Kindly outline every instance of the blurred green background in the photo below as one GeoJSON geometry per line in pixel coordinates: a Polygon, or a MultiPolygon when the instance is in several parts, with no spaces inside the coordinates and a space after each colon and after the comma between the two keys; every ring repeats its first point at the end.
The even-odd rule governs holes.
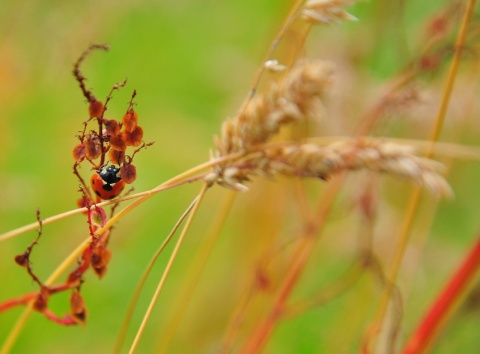
{"type": "MultiPolygon", "coordinates": [[[[71,73],[74,61],[92,43],[109,43],[111,51],[93,53],[82,67],[88,84],[97,98],[103,100],[114,83],[128,79],[126,87],[115,93],[105,117],[119,119],[124,112],[133,89],[137,91],[136,108],[146,141],[155,141],[154,145],[136,157],[138,176],[134,190],[144,191],[187,169],[208,159],[213,135],[219,133],[222,119],[234,115],[248,90],[253,76],[292,2],[273,0],[213,1],[202,0],[123,1],[27,1],[1,0],[0,10],[0,233],[35,221],[36,207],[46,217],[75,208],[78,182],[72,172],[71,150],[76,143],[75,135],[88,117],[87,105],[71,73]]],[[[35,313],[31,316],[14,349],[13,353],[104,353],[110,351],[133,290],[148,260],[198,190],[198,185],[188,185],[158,195],[121,220],[113,234],[111,245],[113,257],[106,277],[100,281],[89,271],[82,292],[90,309],[86,327],[64,328],[35,313]]],[[[408,2],[404,9],[400,2],[363,2],[350,11],[362,21],[315,29],[309,40],[307,54],[333,60],[353,71],[346,76],[347,86],[342,94],[352,105],[344,108],[344,112],[361,107],[379,91],[377,84],[394,74],[409,60],[415,38],[426,16],[442,6],[439,1],[408,2]]],[[[427,257],[419,276],[431,277],[430,283],[422,283],[417,291],[425,296],[413,303],[407,317],[411,328],[460,258],[479,227],[473,211],[480,190],[476,186],[478,167],[462,165],[463,170],[452,177],[458,201],[440,209],[441,217],[432,227],[439,239],[427,257]],[[438,270],[438,258],[444,262],[438,270]],[[432,268],[439,271],[430,276],[432,268]]],[[[341,335],[346,320],[342,306],[362,304],[364,294],[359,294],[352,302],[342,299],[281,325],[268,350],[272,353],[327,352],[331,347],[346,353],[357,352],[359,337],[341,335]]],[[[253,221],[250,231],[238,231],[241,219],[227,226],[209,274],[211,286],[197,306],[226,301],[246,282],[256,255],[248,255],[248,247],[236,249],[244,240],[230,241],[229,237],[255,237],[255,230],[262,228],[253,221]]],[[[164,314],[171,308],[184,268],[202,242],[202,234],[209,227],[223,197],[222,192],[213,192],[197,219],[197,227],[188,241],[157,308],[157,314],[142,340],[139,352],[148,352],[161,341],[164,314]]],[[[32,257],[34,269],[43,280],[88,233],[84,217],[75,216],[44,227],[44,234],[32,257]]],[[[11,259],[26,249],[35,236],[34,231],[0,243],[0,301],[36,290],[36,286],[11,259]]],[[[177,340],[178,352],[212,352],[229,314],[213,309],[195,319],[195,310],[189,314],[190,327],[181,331],[177,340]],[[200,321],[211,318],[212,326],[200,321]]],[[[466,353],[480,341],[474,334],[478,318],[478,306],[475,318],[464,316],[450,330],[450,337],[434,352],[449,353],[454,348],[466,353]]],[[[348,247],[339,263],[328,251],[306,275],[306,284],[315,289],[317,280],[331,279],[347,265],[351,251],[348,247]],[[319,266],[333,270],[321,276],[314,272],[319,266]]],[[[131,329],[135,329],[166,261],[163,256],[145,290],[131,329]]],[[[0,340],[1,344],[23,307],[0,314],[0,340]]],[[[353,119],[333,123],[328,133],[350,134],[356,124],[353,119]]],[[[66,295],[53,297],[52,309],[61,314],[68,310],[66,295]]],[[[423,138],[421,129],[407,130],[406,136],[423,138]]],[[[393,204],[401,204],[403,197],[394,194],[387,197],[393,204]]],[[[256,204],[243,196],[246,210],[256,204]]],[[[353,323],[365,327],[368,316],[353,323]]],[[[398,131],[409,129],[397,122],[398,131]]],[[[358,335],[362,329],[349,329],[358,335]]]]}

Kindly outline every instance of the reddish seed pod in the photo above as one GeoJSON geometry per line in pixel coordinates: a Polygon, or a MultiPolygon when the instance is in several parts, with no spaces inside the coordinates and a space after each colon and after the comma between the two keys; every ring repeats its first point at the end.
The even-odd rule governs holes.
{"type": "Polygon", "coordinates": [[[105,275],[107,270],[107,266],[111,258],[111,253],[105,246],[101,245],[96,247],[92,250],[91,261],[92,267],[95,272],[100,279],[105,275]]]}
{"type": "Polygon", "coordinates": [[[83,298],[77,291],[73,291],[70,298],[70,305],[72,317],[77,323],[83,325],[85,324],[87,312],[83,298]]]}
{"type": "Polygon", "coordinates": [[[92,250],[91,259],[91,261],[92,267],[97,268],[102,268],[106,266],[110,260],[111,258],[111,253],[105,246],[101,245],[99,245],[92,250]]]}
{"type": "Polygon", "coordinates": [[[138,117],[137,113],[132,110],[134,109],[132,109],[124,115],[122,119],[123,124],[125,131],[129,132],[133,132],[137,126],[138,118],[138,117]]]}
{"type": "Polygon", "coordinates": [[[136,178],[136,168],[134,165],[130,164],[126,164],[120,168],[120,175],[122,179],[125,183],[130,184],[134,182],[136,178]]]}
{"type": "Polygon", "coordinates": [[[104,111],[104,107],[102,102],[95,100],[90,102],[89,109],[90,118],[98,118],[102,117],[104,111]]]}
{"type": "Polygon", "coordinates": [[[78,208],[83,208],[88,207],[91,203],[91,202],[87,196],[83,195],[81,198],[77,199],[77,204],[78,208]]]}
{"type": "Polygon", "coordinates": [[[33,309],[39,312],[42,312],[46,310],[48,306],[48,300],[49,294],[47,290],[43,289],[42,289],[35,300],[33,304],[33,309]]]}
{"type": "Polygon", "coordinates": [[[113,119],[111,120],[103,119],[103,123],[105,127],[106,133],[106,134],[111,136],[118,135],[120,132],[120,125],[117,121],[113,119]]]}
{"type": "Polygon", "coordinates": [[[99,139],[98,135],[94,134],[87,134],[86,139],[83,144],[84,144],[85,148],[85,153],[86,157],[90,160],[94,160],[98,158],[101,154],[102,152],[100,139],[99,139]]]}
{"type": "Polygon", "coordinates": [[[124,162],[125,158],[125,153],[126,152],[113,149],[110,149],[109,154],[109,158],[110,162],[117,165],[121,165],[124,162]]]}
{"type": "Polygon", "coordinates": [[[14,259],[16,263],[20,266],[25,267],[28,265],[29,259],[27,254],[25,253],[23,254],[17,255],[14,259]]]}
{"type": "Polygon", "coordinates": [[[110,145],[113,149],[121,151],[125,151],[126,149],[126,145],[121,134],[116,135],[112,136],[111,135],[109,142],[110,145]]]}
{"type": "Polygon", "coordinates": [[[76,162],[81,162],[85,157],[85,149],[86,151],[84,144],[79,144],[75,146],[72,152],[73,157],[76,162]]]}
{"type": "Polygon", "coordinates": [[[143,136],[143,129],[139,126],[137,126],[132,132],[128,132],[126,131],[122,133],[123,139],[124,140],[126,145],[129,146],[136,146],[134,147],[140,146],[143,136]]]}

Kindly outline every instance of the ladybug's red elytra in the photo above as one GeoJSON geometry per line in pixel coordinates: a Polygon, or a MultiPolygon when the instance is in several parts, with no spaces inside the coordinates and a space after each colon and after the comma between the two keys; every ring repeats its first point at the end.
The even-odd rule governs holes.
{"type": "Polygon", "coordinates": [[[120,168],[116,168],[113,164],[107,168],[101,168],[92,176],[90,181],[93,190],[98,197],[104,200],[112,199],[118,196],[122,192],[125,187],[125,182],[121,180],[120,173],[120,168]]]}

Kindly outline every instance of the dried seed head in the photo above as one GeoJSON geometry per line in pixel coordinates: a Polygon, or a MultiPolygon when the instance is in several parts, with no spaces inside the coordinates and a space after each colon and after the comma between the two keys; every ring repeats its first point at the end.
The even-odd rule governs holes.
{"type": "Polygon", "coordinates": [[[116,120],[112,119],[113,120],[103,119],[103,123],[105,127],[106,134],[111,136],[116,135],[118,135],[120,131],[120,125],[116,120]]]}
{"type": "Polygon", "coordinates": [[[22,267],[27,267],[27,266],[29,262],[29,254],[27,253],[22,253],[24,254],[16,255],[14,259],[17,264],[22,267]]]}
{"type": "Polygon", "coordinates": [[[322,147],[311,144],[306,144],[288,148],[280,152],[278,158],[284,165],[278,172],[288,174],[294,171],[303,176],[313,176],[324,177],[343,170],[353,170],[366,169],[371,171],[390,174],[397,177],[406,178],[411,180],[438,196],[444,196],[451,197],[453,193],[449,185],[439,173],[443,166],[439,163],[429,159],[416,156],[412,147],[386,141],[363,138],[341,141],[322,147]]]}
{"type": "Polygon", "coordinates": [[[125,131],[129,132],[133,132],[137,126],[138,118],[138,117],[137,113],[132,110],[134,109],[131,109],[123,116],[122,121],[125,131]]]}
{"type": "Polygon", "coordinates": [[[90,102],[89,106],[89,110],[90,118],[101,118],[103,115],[104,111],[104,107],[102,102],[95,100],[94,100],[90,102]]]}
{"type": "Polygon", "coordinates": [[[97,134],[88,134],[87,136],[86,134],[86,138],[83,143],[83,144],[85,148],[85,156],[90,160],[94,160],[101,156],[102,151],[101,144],[100,140],[97,134]]]}
{"type": "Polygon", "coordinates": [[[132,131],[124,131],[122,134],[123,141],[125,142],[126,146],[134,146],[136,147],[141,145],[143,137],[143,130],[140,126],[136,126],[136,128],[132,131]]]}
{"type": "Polygon", "coordinates": [[[91,263],[94,268],[102,268],[106,266],[110,260],[111,258],[111,253],[106,247],[102,245],[98,245],[92,249],[91,256],[91,263]]]}
{"type": "Polygon", "coordinates": [[[73,157],[76,162],[80,162],[85,158],[86,150],[86,149],[84,144],[77,144],[74,148],[72,152],[73,157]]]}
{"type": "Polygon", "coordinates": [[[107,266],[111,258],[111,252],[104,246],[100,244],[92,249],[91,256],[91,263],[92,267],[99,278],[101,278],[106,274],[107,266]]]}
{"type": "Polygon", "coordinates": [[[323,146],[311,143],[299,144],[287,144],[280,146],[265,146],[262,151],[250,153],[216,168],[217,183],[235,190],[242,190],[243,183],[252,175],[268,177],[280,174],[289,176],[326,178],[341,171],[354,171],[362,169],[380,173],[386,173],[398,177],[409,179],[428,190],[435,195],[450,197],[453,193],[449,185],[439,173],[443,166],[438,162],[422,157],[416,156],[413,147],[376,139],[363,138],[339,141],[323,146]]]}
{"type": "Polygon", "coordinates": [[[123,136],[122,134],[118,134],[118,135],[111,136],[109,140],[109,143],[112,148],[119,151],[125,151],[127,146],[126,145],[124,139],[123,141],[123,136]]]}
{"type": "Polygon", "coordinates": [[[48,308],[48,304],[49,294],[47,289],[41,289],[41,290],[38,294],[33,304],[33,309],[39,312],[43,312],[48,308]]]}
{"type": "Polygon", "coordinates": [[[330,87],[332,80],[332,67],[323,61],[301,61],[292,70],[279,84],[273,85],[267,93],[257,96],[251,100],[244,110],[235,117],[227,120],[223,123],[221,139],[217,139],[217,155],[222,156],[233,152],[248,151],[257,145],[265,143],[280,130],[281,126],[300,121],[318,113],[318,102],[330,87]]]}
{"type": "Polygon", "coordinates": [[[130,184],[134,182],[136,178],[136,168],[134,165],[130,164],[124,164],[120,169],[120,175],[122,179],[125,183],[130,184]]]}
{"type": "Polygon", "coordinates": [[[124,162],[125,158],[125,153],[124,151],[116,150],[112,148],[109,152],[109,159],[111,163],[116,165],[120,165],[124,162]]]}
{"type": "Polygon", "coordinates": [[[86,320],[87,312],[83,298],[77,291],[73,291],[70,298],[70,305],[72,318],[76,321],[75,322],[81,325],[84,325],[86,320]]]}

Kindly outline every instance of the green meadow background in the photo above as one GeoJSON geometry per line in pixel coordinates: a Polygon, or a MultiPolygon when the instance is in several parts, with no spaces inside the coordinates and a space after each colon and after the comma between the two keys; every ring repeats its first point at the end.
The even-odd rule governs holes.
{"type": "MultiPolygon", "coordinates": [[[[146,191],[173,176],[208,159],[214,135],[219,133],[222,119],[234,115],[250,87],[255,72],[293,2],[273,0],[216,1],[209,0],[115,1],[31,1],[1,0],[0,13],[0,233],[34,222],[37,207],[43,218],[76,208],[78,182],[73,174],[71,150],[77,141],[75,136],[88,116],[88,107],[71,73],[74,62],[91,43],[109,43],[110,52],[94,52],[81,67],[95,96],[103,101],[113,84],[127,79],[127,86],[114,93],[105,117],[121,119],[133,90],[137,91],[135,102],[145,140],[156,143],[135,158],[138,174],[134,191],[146,191]]],[[[110,353],[132,293],[146,264],[200,188],[196,183],[161,193],[134,210],[115,227],[110,244],[112,259],[106,276],[100,280],[91,272],[87,272],[82,290],[89,311],[86,327],[62,327],[35,313],[30,317],[12,353],[110,353]]],[[[379,91],[382,83],[400,69],[415,51],[415,40],[427,16],[443,6],[444,0],[419,2],[377,1],[361,2],[350,10],[360,21],[313,29],[307,48],[307,56],[347,62],[353,79],[345,95],[357,107],[364,107],[379,91]]],[[[259,189],[241,196],[239,207],[235,207],[215,249],[196,298],[169,351],[173,353],[211,353],[217,349],[237,295],[247,283],[258,257],[258,244],[250,254],[250,246],[266,233],[261,216],[275,220],[275,214],[253,209],[262,201],[259,189]]],[[[410,271],[417,272],[405,313],[406,327],[403,336],[411,332],[421,315],[468,248],[478,230],[479,171],[478,164],[455,164],[451,180],[457,196],[454,202],[442,202],[427,245],[423,245],[422,267],[410,271]]],[[[375,308],[373,281],[366,279],[360,285],[360,293],[353,298],[343,297],[294,319],[282,322],[265,352],[272,353],[358,353],[361,334],[375,308]],[[358,318],[352,314],[361,309],[358,318]]],[[[208,194],[143,337],[138,353],[153,353],[158,346],[189,264],[214,220],[225,192],[218,190],[208,194]]],[[[77,215],[44,227],[42,239],[31,255],[34,269],[41,279],[46,279],[58,264],[89,234],[85,218],[77,215]]],[[[0,302],[38,289],[25,272],[12,261],[14,256],[23,252],[37,234],[29,232],[0,244],[0,302]]],[[[434,353],[474,353],[480,346],[480,315],[478,303],[458,312],[435,348],[434,353]]],[[[346,234],[339,245],[328,244],[305,276],[305,293],[331,280],[348,266],[356,241],[346,234]]],[[[128,348],[167,260],[166,253],[159,260],[143,292],[127,338],[128,348]]],[[[4,340],[23,309],[19,307],[0,314],[0,344],[4,340]]],[[[400,216],[406,195],[394,192],[396,186],[409,190],[406,183],[387,182],[395,188],[382,190],[400,216]]],[[[394,131],[400,136],[425,139],[428,135],[397,121],[394,131]]],[[[59,315],[68,311],[68,296],[53,296],[50,307],[59,315]]],[[[349,135],[355,126],[355,118],[348,117],[329,131],[349,135]]],[[[479,123],[461,137],[470,144],[478,146],[479,123]]],[[[440,89],[445,76],[424,79],[440,89]]],[[[273,191],[266,202],[275,203],[276,195],[273,191]]],[[[456,123],[450,123],[450,131],[456,131],[456,123]]],[[[85,165],[82,174],[90,177],[85,165]]]]}

